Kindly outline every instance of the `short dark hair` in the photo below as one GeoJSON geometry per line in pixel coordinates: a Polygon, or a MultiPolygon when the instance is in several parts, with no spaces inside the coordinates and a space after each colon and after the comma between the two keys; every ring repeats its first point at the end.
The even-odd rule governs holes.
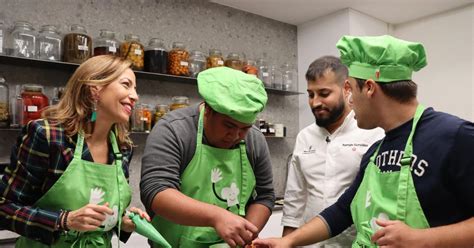
{"type": "MultiPolygon", "coordinates": [[[[376,82],[381,88],[383,93],[389,97],[401,103],[406,103],[416,98],[417,94],[417,84],[411,80],[402,80],[398,81],[394,81],[389,83],[384,83],[376,82]]],[[[359,89],[361,91],[366,81],[365,79],[355,78],[359,89]]]]}
{"type": "Polygon", "coordinates": [[[305,76],[307,81],[314,81],[321,77],[329,70],[334,72],[340,85],[343,85],[344,81],[348,76],[348,70],[346,66],[342,64],[340,59],[336,57],[332,56],[324,56],[317,59],[310,64],[305,76]]]}

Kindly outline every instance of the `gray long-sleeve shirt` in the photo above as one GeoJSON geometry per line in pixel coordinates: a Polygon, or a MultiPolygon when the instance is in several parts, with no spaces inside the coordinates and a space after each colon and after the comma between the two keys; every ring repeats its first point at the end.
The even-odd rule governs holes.
{"type": "MultiPolygon", "coordinates": [[[[199,117],[199,104],[186,108],[175,110],[166,114],[155,126],[147,139],[145,150],[142,159],[141,179],[140,184],[141,199],[147,209],[151,211],[152,201],[156,194],[168,188],[180,189],[181,180],[180,177],[193,157],[196,149],[197,132],[197,128],[199,117]]],[[[245,138],[247,155],[255,175],[256,179],[256,191],[257,195],[254,199],[250,199],[249,204],[259,203],[265,205],[271,210],[273,207],[275,198],[272,180],[273,178],[269,150],[265,139],[263,135],[256,127],[252,127],[245,138]]],[[[207,140],[203,136],[203,144],[207,144],[207,140]]]]}

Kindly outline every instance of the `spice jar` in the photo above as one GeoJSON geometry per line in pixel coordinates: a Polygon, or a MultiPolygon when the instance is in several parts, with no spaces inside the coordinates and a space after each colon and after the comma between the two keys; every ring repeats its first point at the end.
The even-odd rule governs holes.
{"type": "Polygon", "coordinates": [[[241,71],[242,69],[242,62],[238,53],[229,53],[224,63],[225,66],[241,71]]]}
{"type": "Polygon", "coordinates": [[[267,62],[262,58],[261,58],[257,60],[258,76],[259,79],[263,82],[265,87],[270,88],[271,86],[270,72],[269,69],[267,62]]]}
{"type": "Polygon", "coordinates": [[[198,73],[206,69],[206,59],[204,55],[201,51],[194,50],[193,52],[192,50],[189,60],[189,73],[191,77],[197,77],[198,73]]]}
{"type": "Polygon", "coordinates": [[[91,57],[92,51],[92,40],[90,36],[88,36],[85,28],[86,27],[76,24],[70,26],[70,33],[66,34],[64,38],[64,61],[74,63],[81,63],[91,57]]]}
{"type": "Polygon", "coordinates": [[[282,90],[288,91],[295,90],[296,90],[297,82],[297,73],[295,69],[287,63],[286,63],[281,66],[282,75],[282,90]]]}
{"type": "Polygon", "coordinates": [[[189,60],[189,54],[187,50],[185,48],[184,44],[180,42],[174,42],[173,45],[172,49],[169,53],[168,62],[168,73],[173,75],[184,76],[188,76],[189,74],[188,62],[189,60]]]}
{"type": "Polygon", "coordinates": [[[94,42],[94,56],[103,55],[118,55],[119,53],[119,48],[120,44],[119,42],[115,37],[115,32],[109,30],[103,29],[100,30],[99,38],[95,39],[94,42]]]}
{"type": "Polygon", "coordinates": [[[12,53],[13,56],[29,58],[36,58],[36,51],[35,53],[36,46],[36,36],[32,24],[28,22],[23,21],[19,21],[14,23],[14,28],[11,34],[11,42],[13,50],[12,53]]]}
{"type": "Polygon", "coordinates": [[[46,60],[59,61],[61,60],[62,52],[62,39],[58,32],[57,27],[53,25],[43,25],[38,36],[37,45],[36,50],[38,59],[46,60]]]}
{"type": "Polygon", "coordinates": [[[170,111],[172,111],[181,108],[188,107],[189,105],[189,98],[185,96],[175,96],[173,97],[172,98],[172,102],[170,106],[170,111]]]}
{"type": "Polygon", "coordinates": [[[242,71],[248,74],[254,75],[257,76],[258,74],[258,69],[256,65],[256,61],[252,60],[247,60],[243,62],[243,64],[242,71]]]}
{"type": "Polygon", "coordinates": [[[272,65],[271,67],[270,65],[270,75],[271,87],[275,89],[282,90],[282,74],[278,67],[276,65],[272,65]]]}
{"type": "Polygon", "coordinates": [[[152,38],[149,42],[147,47],[145,47],[144,64],[145,71],[166,74],[167,72],[168,57],[168,53],[166,49],[162,40],[157,38],[152,38]]]}
{"type": "Polygon", "coordinates": [[[49,102],[47,96],[43,94],[43,87],[39,85],[23,85],[21,94],[23,102],[23,109],[22,124],[25,125],[32,120],[38,119],[41,117],[41,113],[44,108],[48,106],[49,102]]]}
{"type": "Polygon", "coordinates": [[[153,125],[157,125],[155,124],[169,111],[168,109],[168,105],[164,104],[157,104],[155,107],[155,111],[153,119],[153,125]]]}
{"type": "Polygon", "coordinates": [[[5,128],[9,127],[9,89],[5,79],[1,74],[0,77],[0,128],[5,128]]]}
{"type": "Polygon", "coordinates": [[[152,117],[150,108],[148,104],[144,104],[138,103],[140,104],[137,104],[133,111],[131,120],[132,124],[132,126],[131,124],[132,131],[139,132],[150,132],[151,128],[151,125],[152,117]]]}
{"type": "Polygon", "coordinates": [[[129,34],[125,35],[125,41],[121,44],[120,49],[120,56],[131,61],[132,63],[132,69],[137,70],[143,70],[144,68],[144,47],[140,42],[139,35],[129,34]]]}
{"type": "Polygon", "coordinates": [[[220,50],[216,49],[210,49],[209,52],[209,57],[207,57],[207,68],[211,68],[215,67],[224,66],[224,60],[222,56],[222,52],[220,50]]]}

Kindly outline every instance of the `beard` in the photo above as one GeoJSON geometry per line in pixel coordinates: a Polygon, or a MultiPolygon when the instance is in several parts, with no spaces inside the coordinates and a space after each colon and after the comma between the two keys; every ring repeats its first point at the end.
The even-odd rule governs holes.
{"type": "Polygon", "coordinates": [[[321,127],[325,128],[330,125],[334,123],[336,121],[341,117],[344,111],[345,107],[345,103],[343,98],[341,96],[341,98],[338,105],[333,109],[329,109],[324,107],[320,107],[312,108],[313,113],[315,117],[316,123],[319,127],[321,127]],[[316,111],[322,109],[323,109],[329,112],[329,116],[320,118],[317,117],[316,112],[316,111]]]}

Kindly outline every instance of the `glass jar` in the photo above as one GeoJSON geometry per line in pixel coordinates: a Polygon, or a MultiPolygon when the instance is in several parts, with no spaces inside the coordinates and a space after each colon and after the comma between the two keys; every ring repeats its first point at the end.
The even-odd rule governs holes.
{"type": "Polygon", "coordinates": [[[126,35],[125,36],[125,41],[121,44],[120,49],[120,56],[132,62],[132,69],[137,70],[143,70],[144,68],[144,46],[140,43],[140,39],[138,35],[128,34],[126,35]]]}
{"type": "Polygon", "coordinates": [[[12,53],[13,56],[29,58],[36,58],[36,51],[35,53],[36,46],[36,35],[33,28],[32,24],[28,22],[23,21],[15,22],[13,30],[10,37],[13,50],[12,53]]]}
{"type": "Polygon", "coordinates": [[[0,55],[5,55],[6,53],[5,45],[6,43],[5,37],[6,35],[6,31],[7,31],[5,27],[4,22],[3,20],[0,20],[0,55]]]}
{"type": "Polygon", "coordinates": [[[166,49],[162,40],[157,38],[152,38],[149,42],[147,47],[145,47],[144,65],[145,71],[166,74],[167,72],[168,57],[168,53],[166,49]]]}
{"type": "Polygon", "coordinates": [[[172,98],[172,102],[170,106],[170,111],[172,111],[180,108],[184,108],[189,106],[189,98],[185,96],[175,96],[173,97],[172,98]]]}
{"type": "Polygon", "coordinates": [[[115,38],[115,32],[109,30],[103,29],[101,29],[99,35],[98,39],[94,39],[94,56],[103,55],[118,55],[119,53],[120,42],[115,38]]]}
{"type": "Polygon", "coordinates": [[[193,52],[192,50],[189,60],[189,76],[193,77],[197,77],[198,73],[206,69],[206,58],[202,52],[200,51],[194,50],[193,52]]]}
{"type": "Polygon", "coordinates": [[[209,51],[209,55],[207,58],[207,68],[211,68],[215,67],[224,66],[224,58],[223,60],[222,52],[218,49],[210,49],[209,51]]]}
{"type": "Polygon", "coordinates": [[[262,58],[261,58],[257,60],[258,76],[259,79],[263,82],[265,87],[269,88],[271,87],[271,83],[270,72],[269,67],[266,61],[262,58]]]}
{"type": "Polygon", "coordinates": [[[270,65],[270,73],[271,87],[275,89],[282,90],[282,74],[278,67],[276,65],[272,65],[271,67],[270,65]]]}
{"type": "Polygon", "coordinates": [[[8,128],[9,126],[9,88],[4,77],[0,74],[0,128],[8,128]]]}
{"type": "Polygon", "coordinates": [[[134,107],[131,120],[132,124],[131,127],[132,131],[139,132],[150,132],[151,128],[152,117],[150,107],[148,104],[144,104],[140,103],[135,105],[135,109],[134,107]]]}
{"type": "Polygon", "coordinates": [[[14,128],[18,128],[21,127],[22,123],[23,111],[23,100],[21,94],[21,85],[15,85],[15,91],[14,96],[12,96],[10,103],[11,104],[10,109],[10,127],[14,128]]]}
{"type": "Polygon", "coordinates": [[[240,54],[232,52],[234,53],[229,53],[224,63],[225,66],[241,71],[242,69],[242,61],[239,55],[240,54]]]}
{"type": "Polygon", "coordinates": [[[282,90],[289,91],[296,91],[297,85],[297,73],[295,69],[290,65],[288,63],[284,63],[281,68],[282,76],[282,90]]]}
{"type": "Polygon", "coordinates": [[[29,121],[41,118],[41,113],[43,109],[49,105],[49,101],[47,96],[43,94],[43,87],[39,85],[23,85],[21,94],[23,102],[23,108],[22,125],[26,125],[29,121]]]}
{"type": "Polygon", "coordinates": [[[172,75],[183,76],[188,76],[189,74],[189,67],[188,69],[189,63],[188,64],[189,58],[189,54],[187,50],[185,48],[184,44],[180,42],[174,42],[172,48],[173,49],[169,52],[168,63],[168,73],[172,75]]]}
{"type": "Polygon", "coordinates": [[[256,63],[256,61],[252,60],[245,60],[243,63],[242,71],[248,74],[249,74],[253,75],[258,76],[258,69],[256,63]]]}
{"type": "Polygon", "coordinates": [[[64,61],[67,62],[76,63],[80,64],[90,58],[92,53],[92,40],[90,36],[88,36],[85,27],[77,24],[75,24],[70,26],[70,32],[64,36],[64,61]]]}
{"type": "Polygon", "coordinates": [[[56,26],[52,25],[43,25],[38,36],[37,44],[36,49],[38,59],[46,60],[59,61],[61,60],[62,52],[62,39],[60,35],[56,26]]]}
{"type": "Polygon", "coordinates": [[[169,110],[169,109],[168,105],[164,104],[157,104],[155,107],[155,111],[153,119],[153,125],[157,125],[156,124],[169,110]]]}

